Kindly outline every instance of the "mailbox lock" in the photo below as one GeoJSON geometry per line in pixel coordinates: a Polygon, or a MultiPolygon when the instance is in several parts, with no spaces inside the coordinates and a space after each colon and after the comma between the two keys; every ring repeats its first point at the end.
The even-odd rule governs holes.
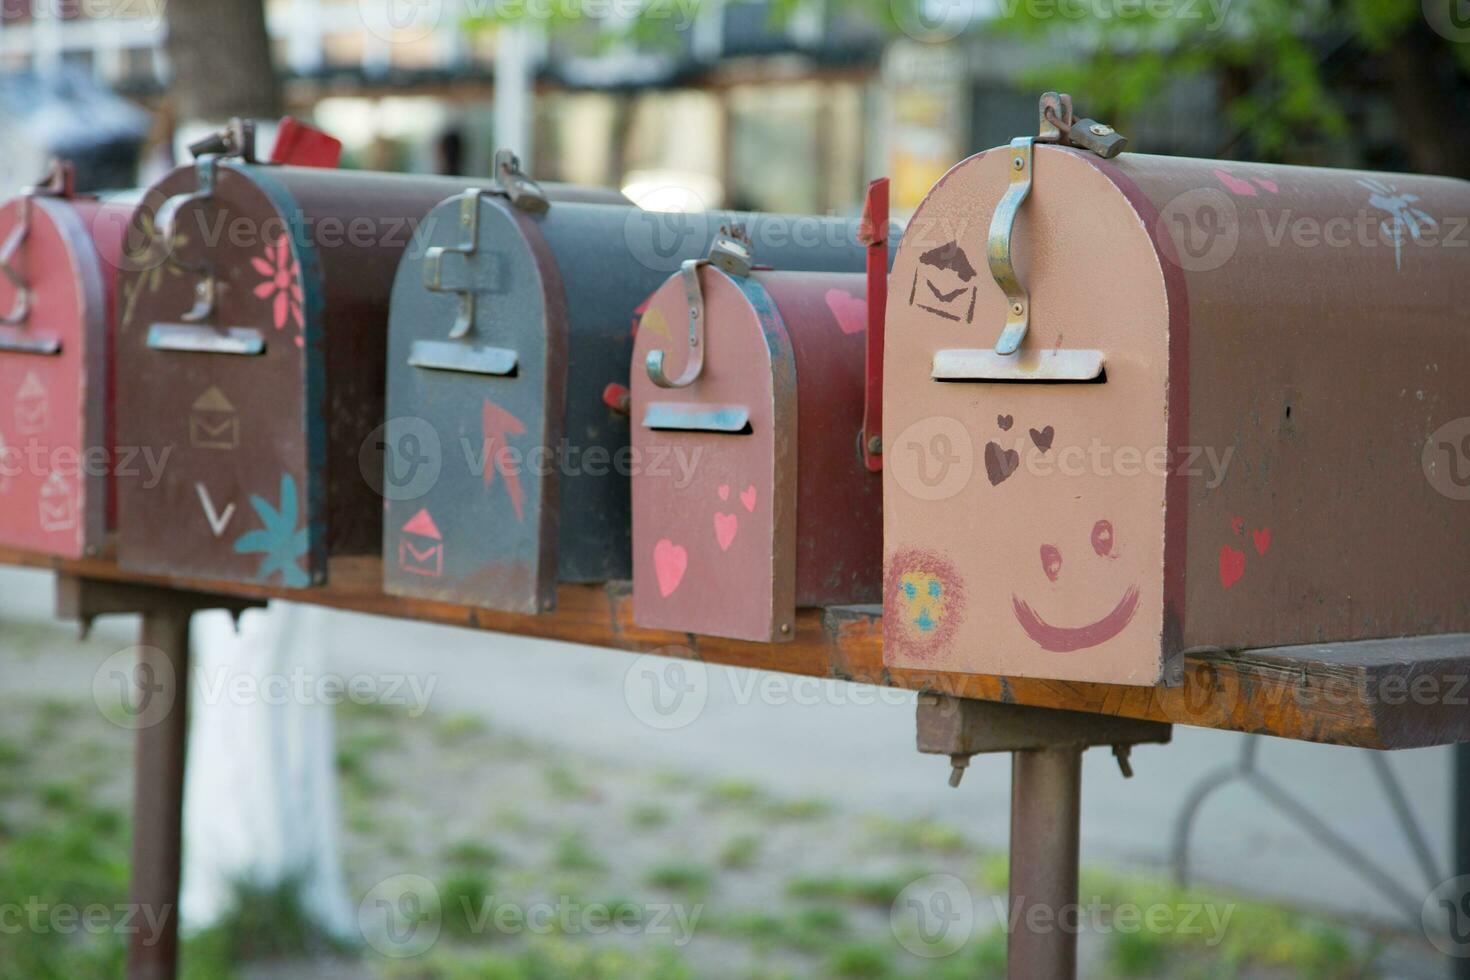
{"type": "Polygon", "coordinates": [[[996,354],[1009,355],[1017,352],[1029,328],[1028,306],[1029,296],[1013,267],[1012,242],[1015,220],[1031,189],[1033,152],[1035,143],[1062,143],[1092,152],[1106,159],[1114,157],[1126,147],[1127,139],[1108,126],[1090,119],[1075,120],[1070,95],[1048,91],[1040,99],[1038,136],[1017,138],[1011,142],[1011,177],[1009,187],[996,206],[989,229],[986,248],[987,260],[992,276],[1009,301],[1007,318],[995,347],[996,354]]]}

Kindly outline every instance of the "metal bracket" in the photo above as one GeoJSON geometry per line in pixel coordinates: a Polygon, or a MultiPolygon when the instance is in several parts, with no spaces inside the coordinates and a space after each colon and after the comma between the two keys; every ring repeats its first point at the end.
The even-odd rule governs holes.
{"type": "Polygon", "coordinates": [[[221,609],[230,612],[236,622],[246,609],[263,608],[268,604],[265,600],[126,582],[88,578],[68,573],[58,573],[55,582],[55,606],[57,619],[78,622],[84,639],[95,618],[108,615],[221,609]]]}
{"type": "Polygon", "coordinates": [[[1132,775],[1127,759],[1132,745],[1169,743],[1173,727],[1167,723],[1080,712],[1060,710],[926,693],[919,696],[917,714],[918,748],[921,753],[948,755],[952,764],[950,784],[957,787],[972,755],[984,753],[1017,752],[1061,748],[1084,749],[1095,746],[1111,746],[1125,777],[1132,775]]]}
{"type": "Polygon", "coordinates": [[[190,144],[187,149],[196,159],[206,156],[227,156],[238,157],[248,163],[257,163],[255,152],[255,127],[253,121],[233,116],[225,127],[190,144]]]}
{"type": "Polygon", "coordinates": [[[1066,143],[1110,160],[1126,147],[1128,140],[1109,126],[1090,119],[1075,120],[1070,95],[1047,91],[1039,100],[1038,136],[1013,139],[1010,145],[1010,184],[997,205],[989,227],[986,250],[990,272],[1007,299],[1006,321],[995,346],[996,353],[1009,356],[1018,350],[1029,328],[1029,293],[1021,282],[1013,264],[1012,243],[1015,221],[1032,188],[1034,163],[1034,144],[1039,143],[1066,143]]]}
{"type": "Polygon", "coordinates": [[[683,373],[671,380],[664,372],[665,352],[661,350],[649,351],[645,364],[647,375],[655,385],[668,389],[688,387],[702,374],[705,358],[704,329],[705,309],[698,273],[702,266],[712,265],[735,278],[746,278],[753,269],[753,249],[742,224],[723,227],[712,243],[707,259],[687,260],[681,263],[680,276],[684,286],[689,319],[687,339],[688,355],[683,373]]]}
{"type": "Polygon", "coordinates": [[[522,171],[519,159],[511,150],[502,148],[496,151],[493,158],[493,173],[499,185],[499,192],[504,194],[512,205],[520,210],[532,213],[545,213],[551,204],[541,187],[522,171]]]}
{"type": "MultiPolygon", "coordinates": [[[[203,155],[196,160],[197,187],[195,191],[173,195],[159,207],[155,218],[156,239],[154,245],[172,252],[178,236],[178,219],[184,208],[196,204],[203,204],[211,199],[215,185],[217,155],[203,155]]],[[[208,261],[188,265],[174,256],[174,262],[178,267],[199,277],[195,285],[195,302],[190,310],[181,315],[181,320],[190,323],[199,323],[207,320],[213,315],[217,297],[217,280],[208,261]]]]}

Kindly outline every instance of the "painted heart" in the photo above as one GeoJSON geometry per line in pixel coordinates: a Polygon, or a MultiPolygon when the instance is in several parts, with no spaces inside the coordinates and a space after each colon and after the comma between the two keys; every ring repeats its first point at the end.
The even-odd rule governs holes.
{"type": "Polygon", "coordinates": [[[838,288],[831,288],[825,294],[826,304],[833,314],[843,334],[853,334],[862,332],[866,329],[867,307],[865,299],[857,298],[838,288]]]}
{"type": "Polygon", "coordinates": [[[675,544],[668,539],[660,539],[656,544],[654,551],[654,565],[660,592],[663,597],[667,597],[675,591],[681,582],[687,569],[688,555],[685,548],[675,544]]]}
{"type": "Polygon", "coordinates": [[[717,492],[719,497],[723,502],[729,499],[730,488],[728,484],[722,484],[717,487],[717,492]]]}
{"type": "Polygon", "coordinates": [[[717,541],[722,552],[728,550],[736,535],[738,528],[738,520],[737,515],[733,513],[728,514],[716,512],[714,516],[714,528],[717,541]]]}
{"type": "Polygon", "coordinates": [[[1231,520],[1230,525],[1233,533],[1239,536],[1243,534],[1245,521],[1243,517],[1236,516],[1231,520]]]}
{"type": "Polygon", "coordinates": [[[1267,552],[1271,543],[1271,532],[1269,528],[1265,528],[1257,530],[1252,530],[1252,536],[1253,542],[1258,554],[1264,556],[1267,552]]]}
{"type": "Polygon", "coordinates": [[[1273,194],[1277,194],[1279,190],[1278,186],[1275,182],[1265,178],[1254,178],[1255,183],[1262,188],[1273,194]]]}
{"type": "Polygon", "coordinates": [[[1033,428],[1029,429],[1029,435],[1033,443],[1040,452],[1045,453],[1051,448],[1054,438],[1054,427],[1049,425],[1040,430],[1033,428]]]}
{"type": "Polygon", "coordinates": [[[1237,196],[1256,197],[1257,193],[1256,189],[1249,181],[1234,177],[1220,169],[1215,169],[1214,174],[1225,188],[1237,196]]]}
{"type": "Polygon", "coordinates": [[[757,496],[757,492],[754,485],[750,485],[745,490],[740,493],[740,499],[747,511],[753,513],[756,506],[757,496]]]}
{"type": "Polygon", "coordinates": [[[1011,476],[1019,465],[1019,453],[1015,450],[1006,450],[994,441],[987,443],[984,455],[988,477],[992,485],[998,485],[1011,476]]]}
{"type": "Polygon", "coordinates": [[[1219,570],[1220,580],[1223,588],[1228,589],[1240,579],[1244,573],[1246,556],[1244,550],[1238,550],[1227,545],[1223,545],[1220,550],[1219,561],[1219,570]]]}
{"type": "Polygon", "coordinates": [[[1013,417],[1010,415],[998,415],[996,421],[999,428],[1003,431],[1009,431],[1013,424],[1013,417]]]}

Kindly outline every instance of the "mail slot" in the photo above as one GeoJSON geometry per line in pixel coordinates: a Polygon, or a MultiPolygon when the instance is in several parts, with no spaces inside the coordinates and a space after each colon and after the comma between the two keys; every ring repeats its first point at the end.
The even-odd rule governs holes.
{"type": "Polygon", "coordinates": [[[633,456],[649,464],[633,476],[633,619],[640,626],[766,642],[793,639],[795,607],[878,601],[881,577],[881,477],[865,465],[859,437],[864,418],[867,281],[862,274],[761,271],[722,258],[717,250],[709,263],[689,263],[653,295],[635,345],[631,383],[633,456]],[[670,324],[667,333],[648,329],[650,321],[670,324]]]}
{"type": "MultiPolygon", "coordinates": [[[[384,582],[388,592],[528,613],[553,607],[556,582],[601,582],[631,575],[629,473],[640,464],[630,452],[627,410],[607,389],[626,385],[638,309],[680,263],[705,256],[716,215],[651,214],[632,207],[556,201],[539,205],[473,189],[438,206],[397,271],[391,312],[384,494],[384,582]]],[[[747,231],[764,259],[798,269],[859,271],[865,259],[854,220],[762,215],[745,217],[747,231]]],[[[666,336],[679,325],[658,315],[643,318],[642,329],[666,336]]]]}
{"type": "MultiPolygon", "coordinates": [[[[388,300],[395,267],[421,219],[440,201],[471,183],[463,179],[346,171],[257,163],[245,139],[235,138],[223,149],[169,173],[150,188],[133,221],[138,249],[121,278],[119,440],[170,454],[157,485],[120,481],[120,561],[132,570],[301,587],[325,581],[328,555],[380,553],[382,511],[375,485],[382,471],[381,439],[372,435],[382,421],[388,300]]],[[[513,158],[497,158],[499,180],[520,184],[513,158]]]]}
{"type": "Polygon", "coordinates": [[[915,214],[894,265],[886,316],[884,650],[889,667],[1152,685],[1178,653],[1465,631],[1470,626],[1470,564],[1463,545],[1470,533],[1470,344],[1465,343],[1470,286],[1464,246],[1470,186],[1462,180],[1121,153],[1109,126],[1073,117],[1067,99],[1045,97],[1040,135],[966,158],[935,186],[915,214]]]}
{"type": "MultiPolygon", "coordinates": [[[[75,194],[71,166],[59,163],[42,184],[0,205],[0,431],[0,544],[71,558],[102,552],[113,518],[110,475],[113,466],[111,328],[113,283],[131,204],[75,194]]],[[[142,465],[130,455],[127,465],[142,465]]]]}

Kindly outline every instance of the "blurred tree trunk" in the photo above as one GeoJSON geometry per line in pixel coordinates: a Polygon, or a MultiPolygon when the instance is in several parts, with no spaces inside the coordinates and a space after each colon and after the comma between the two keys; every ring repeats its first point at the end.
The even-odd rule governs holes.
{"type": "Polygon", "coordinates": [[[1381,54],[1383,76],[1395,114],[1404,152],[1413,169],[1422,173],[1470,178],[1470,132],[1463,124],[1466,110],[1470,108],[1464,71],[1449,41],[1434,32],[1423,18],[1414,18],[1410,27],[1381,54]]]}
{"type": "Polygon", "coordinates": [[[282,113],[281,87],[274,70],[265,19],[264,0],[184,0],[167,4],[168,37],[165,45],[172,72],[170,92],[176,106],[179,123],[220,122],[232,116],[271,118],[282,113]]]}

